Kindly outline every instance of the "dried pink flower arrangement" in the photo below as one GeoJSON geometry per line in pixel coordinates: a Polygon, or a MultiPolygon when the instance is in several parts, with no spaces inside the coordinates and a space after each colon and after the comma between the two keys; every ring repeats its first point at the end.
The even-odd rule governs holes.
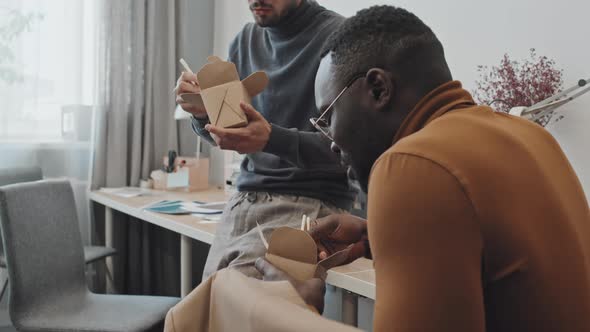
{"type": "Polygon", "coordinates": [[[561,92],[563,84],[562,77],[563,73],[562,69],[557,69],[555,61],[545,56],[538,56],[533,47],[530,51],[530,57],[522,61],[514,61],[506,53],[498,66],[478,66],[478,72],[480,77],[476,82],[476,89],[472,92],[477,102],[493,106],[497,111],[508,112],[512,108],[518,106],[530,106],[555,94],[561,92]]]}

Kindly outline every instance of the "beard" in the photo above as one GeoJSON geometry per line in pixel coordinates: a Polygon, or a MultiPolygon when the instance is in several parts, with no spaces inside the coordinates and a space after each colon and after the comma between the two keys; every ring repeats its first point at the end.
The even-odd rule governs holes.
{"type": "Polygon", "coordinates": [[[293,12],[298,8],[297,1],[298,0],[294,0],[289,4],[280,12],[276,12],[272,6],[264,1],[255,1],[251,3],[249,7],[252,13],[257,24],[262,27],[274,27],[278,25],[293,14],[293,12]],[[258,9],[266,11],[266,13],[262,15],[257,15],[254,11],[258,9]]]}

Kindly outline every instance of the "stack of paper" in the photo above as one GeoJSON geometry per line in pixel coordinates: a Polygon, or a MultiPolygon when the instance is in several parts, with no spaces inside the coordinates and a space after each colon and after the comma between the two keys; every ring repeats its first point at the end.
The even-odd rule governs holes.
{"type": "Polygon", "coordinates": [[[146,210],[153,212],[176,215],[189,214],[197,216],[202,216],[219,215],[224,211],[222,209],[226,202],[205,203],[176,200],[163,200],[149,205],[143,208],[146,210]]]}

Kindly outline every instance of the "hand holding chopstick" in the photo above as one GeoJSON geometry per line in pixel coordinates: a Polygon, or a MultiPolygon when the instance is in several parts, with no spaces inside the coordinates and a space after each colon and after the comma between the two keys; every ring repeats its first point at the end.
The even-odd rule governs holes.
{"type": "Polygon", "coordinates": [[[190,113],[194,116],[198,118],[206,118],[207,114],[205,108],[197,106],[193,104],[188,103],[182,99],[181,95],[189,93],[200,93],[200,87],[198,83],[197,75],[191,70],[187,62],[183,59],[179,60],[185,71],[182,72],[173,91],[176,96],[176,103],[180,105],[183,110],[190,113]]]}
{"type": "Polygon", "coordinates": [[[349,263],[360,257],[366,256],[370,256],[370,249],[368,244],[367,223],[364,219],[348,214],[333,214],[320,219],[316,220],[314,227],[308,231],[318,246],[318,258],[322,260],[339,251],[348,250],[348,258],[344,263],[349,263]]]}

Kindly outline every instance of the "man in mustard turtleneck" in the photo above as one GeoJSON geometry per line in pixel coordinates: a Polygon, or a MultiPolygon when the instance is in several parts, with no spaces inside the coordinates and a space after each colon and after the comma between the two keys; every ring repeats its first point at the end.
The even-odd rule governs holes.
{"type": "MultiPolygon", "coordinates": [[[[316,79],[316,105],[325,113],[322,118],[313,120],[334,143],[333,148],[351,168],[368,194],[368,222],[346,215],[328,217],[317,222],[312,233],[322,247],[321,257],[352,244],[350,259],[372,254],[376,275],[376,296],[374,329],[380,331],[590,331],[590,214],[586,197],[570,164],[554,138],[538,125],[476,104],[460,82],[453,80],[441,44],[432,31],[416,16],[400,8],[382,6],[362,10],[343,24],[327,43],[316,79]]],[[[309,295],[314,284],[293,283],[308,304],[318,304],[309,295]]],[[[268,262],[259,259],[257,265],[267,279],[277,272],[268,262]]]]}
{"type": "MultiPolygon", "coordinates": [[[[440,43],[433,32],[416,16],[400,8],[381,6],[363,10],[346,20],[325,46],[315,83],[316,104],[325,114],[311,122],[334,143],[333,148],[351,168],[368,194],[368,221],[347,215],[332,215],[316,222],[311,233],[321,247],[320,257],[348,247],[350,260],[372,254],[376,275],[375,331],[438,331],[443,332],[504,331],[590,331],[590,214],[587,201],[578,179],[563,152],[550,134],[536,124],[477,105],[459,81],[453,81],[440,43]]],[[[296,282],[262,258],[255,264],[266,280],[289,279],[289,282],[265,282],[243,276],[230,270],[220,271],[187,298],[185,308],[172,309],[167,318],[168,331],[181,331],[188,321],[221,330],[288,331],[344,331],[348,328],[320,318],[307,308],[311,305],[321,311],[323,283],[318,279],[296,282]]]]}
{"type": "Polygon", "coordinates": [[[314,235],[333,250],[355,241],[360,249],[367,230],[376,276],[375,331],[590,331],[590,214],[587,201],[578,179],[566,157],[553,137],[538,125],[476,104],[460,82],[452,80],[441,44],[432,31],[416,16],[400,8],[382,6],[361,11],[347,21],[327,42],[316,80],[316,103],[331,121],[324,130],[334,141],[334,148],[353,169],[368,195],[368,227],[359,219],[330,217],[319,224],[314,235]]]}

